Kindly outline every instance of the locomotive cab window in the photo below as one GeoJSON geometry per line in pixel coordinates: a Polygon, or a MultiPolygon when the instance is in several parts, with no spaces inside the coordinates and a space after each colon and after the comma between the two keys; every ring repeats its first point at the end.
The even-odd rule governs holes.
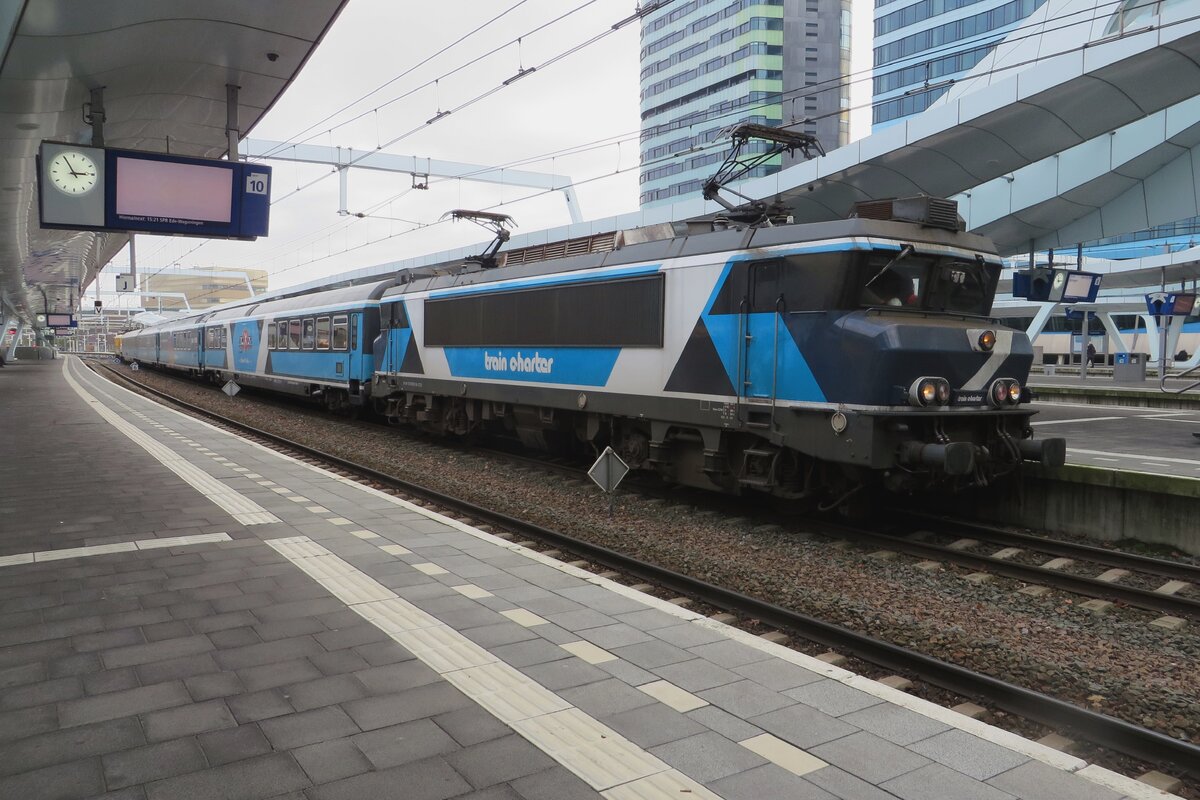
{"type": "Polygon", "coordinates": [[[301,320],[289,320],[288,325],[288,349],[297,350],[301,349],[301,320]]]}
{"type": "Polygon", "coordinates": [[[858,305],[864,307],[896,307],[917,310],[983,315],[989,315],[999,275],[999,267],[994,264],[950,258],[913,254],[910,248],[897,253],[872,253],[865,256],[859,271],[860,287],[858,305]]]}
{"type": "Polygon", "coordinates": [[[316,320],[316,349],[321,350],[329,350],[331,342],[330,317],[321,317],[316,320]]]}
{"type": "Polygon", "coordinates": [[[930,263],[929,259],[910,257],[896,257],[885,253],[866,258],[866,279],[861,291],[859,303],[865,306],[880,306],[920,308],[922,285],[930,263]]]}
{"type": "Polygon", "coordinates": [[[348,324],[346,315],[342,315],[333,317],[332,328],[332,348],[335,350],[346,350],[348,343],[348,324]]]}
{"type": "Polygon", "coordinates": [[[313,318],[308,318],[303,321],[303,330],[302,349],[307,350],[313,350],[315,342],[315,322],[313,318]]]}

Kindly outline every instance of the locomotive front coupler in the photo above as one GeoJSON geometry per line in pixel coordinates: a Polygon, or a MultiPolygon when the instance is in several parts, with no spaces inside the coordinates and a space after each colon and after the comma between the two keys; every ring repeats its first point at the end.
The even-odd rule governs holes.
{"type": "Polygon", "coordinates": [[[969,475],[975,466],[975,446],[968,442],[931,443],[910,441],[901,443],[898,454],[899,461],[907,467],[930,467],[941,470],[948,475],[969,475]]]}

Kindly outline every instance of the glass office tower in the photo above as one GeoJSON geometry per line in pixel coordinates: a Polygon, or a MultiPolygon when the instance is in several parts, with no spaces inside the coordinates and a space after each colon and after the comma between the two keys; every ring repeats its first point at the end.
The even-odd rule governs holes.
{"type": "MultiPolygon", "coordinates": [[[[667,5],[643,18],[641,45],[641,205],[660,205],[698,196],[704,183],[724,159],[728,147],[718,134],[742,120],[775,126],[786,125],[816,135],[828,151],[848,141],[848,88],[842,84],[849,65],[849,0],[690,0],[667,5]]],[[[747,177],[756,177],[778,171],[784,163],[778,158],[747,177]]]]}
{"type": "Polygon", "coordinates": [[[873,89],[873,131],[922,111],[944,94],[956,80],[963,77],[1027,17],[1043,4],[1046,0],[919,0],[915,3],[904,0],[874,0],[873,89]]]}

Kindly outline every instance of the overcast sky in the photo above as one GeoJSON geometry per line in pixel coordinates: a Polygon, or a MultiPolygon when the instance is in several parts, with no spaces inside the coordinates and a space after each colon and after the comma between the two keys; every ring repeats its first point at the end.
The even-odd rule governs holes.
{"type": "MultiPolygon", "coordinates": [[[[549,59],[607,30],[634,11],[636,0],[600,0],[539,32],[524,35],[587,0],[444,0],[434,3],[351,0],[292,86],[252,132],[250,138],[301,142],[370,152],[383,145],[385,152],[489,165],[505,165],[602,140],[623,140],[599,149],[522,164],[522,169],[567,175],[586,182],[576,188],[585,220],[637,210],[639,25],[629,25],[555,64],[542,66],[549,59]],[[425,121],[499,84],[523,67],[540,69],[479,102],[427,126],[425,121]],[[523,40],[429,87],[413,90],[518,37],[523,40]],[[515,10],[415,70],[415,65],[516,4],[515,10]],[[410,73],[343,112],[342,107],[411,69],[410,73]],[[339,124],[368,111],[356,122],[339,124]]],[[[486,240],[487,233],[466,222],[434,224],[450,208],[495,208],[514,216],[519,234],[570,222],[562,194],[507,186],[431,177],[429,190],[412,190],[410,175],[350,170],[348,209],[371,215],[364,219],[338,216],[338,181],[331,168],[272,160],[274,176],[271,236],[249,243],[138,235],[138,273],[149,274],[167,265],[267,268],[274,289],[361,267],[486,240]]],[[[129,261],[127,248],[107,268],[103,285],[107,289],[129,261]]]]}

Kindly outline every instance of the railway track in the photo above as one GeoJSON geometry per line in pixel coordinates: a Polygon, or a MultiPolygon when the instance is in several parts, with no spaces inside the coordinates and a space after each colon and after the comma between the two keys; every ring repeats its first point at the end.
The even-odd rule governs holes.
{"type": "Polygon", "coordinates": [[[856,657],[887,669],[913,674],[925,682],[962,696],[974,698],[1016,715],[1062,731],[1071,732],[1092,743],[1175,772],[1200,777],[1200,746],[950,663],[794,611],[790,609],[676,572],[609,549],[445,494],[239,422],[131,380],[106,365],[98,365],[98,370],[122,382],[238,433],[302,459],[427,502],[455,515],[463,516],[576,555],[590,562],[717,607],[856,657]]]}
{"type": "Polygon", "coordinates": [[[1093,563],[1173,580],[1200,583],[1200,566],[1192,564],[1147,556],[1073,542],[1058,540],[925,514],[906,512],[905,516],[915,526],[921,526],[939,535],[956,539],[963,537],[1084,562],[1093,563]]]}
{"type": "MultiPolygon", "coordinates": [[[[1007,559],[967,552],[950,547],[915,540],[905,535],[836,526],[831,526],[830,530],[841,533],[845,537],[925,559],[955,564],[1032,584],[1047,586],[1080,595],[1185,618],[1200,619],[1200,601],[1192,598],[1143,589],[1074,574],[1057,569],[1016,563],[1007,559]]],[[[1140,557],[1131,555],[1128,561],[1116,557],[1110,558],[1110,563],[1132,567],[1140,557]]],[[[1173,565],[1184,568],[1189,565],[1173,565]]]]}

